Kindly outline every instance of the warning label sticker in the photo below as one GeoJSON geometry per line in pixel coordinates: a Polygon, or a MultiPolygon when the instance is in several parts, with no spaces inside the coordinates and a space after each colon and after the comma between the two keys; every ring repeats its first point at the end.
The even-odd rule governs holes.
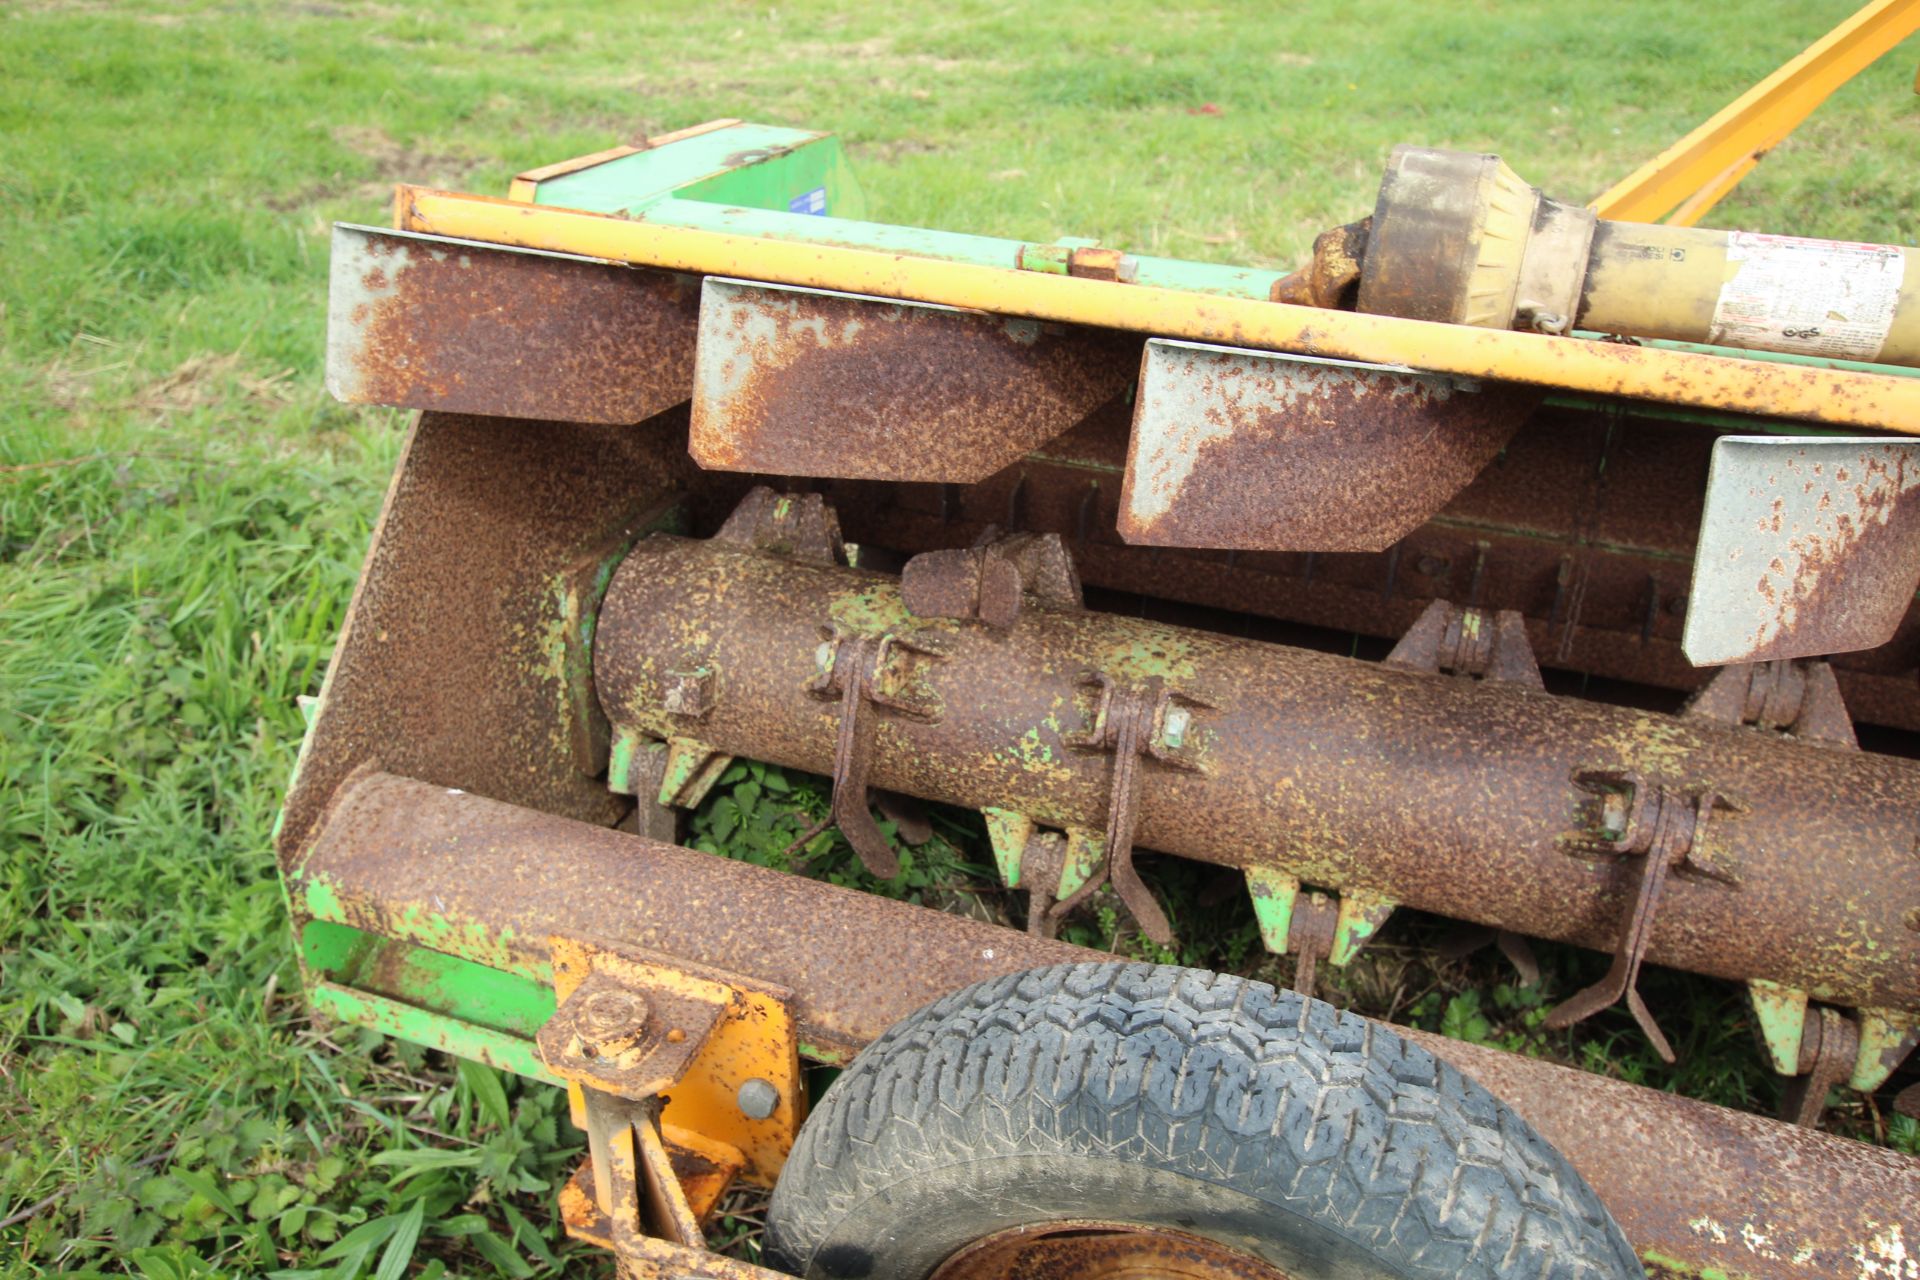
{"type": "Polygon", "coordinates": [[[1904,273],[1904,253],[1896,247],[1737,232],[1729,236],[1728,259],[1737,267],[1718,295],[1709,340],[1715,344],[1870,361],[1877,358],[1891,325],[1904,273]]]}

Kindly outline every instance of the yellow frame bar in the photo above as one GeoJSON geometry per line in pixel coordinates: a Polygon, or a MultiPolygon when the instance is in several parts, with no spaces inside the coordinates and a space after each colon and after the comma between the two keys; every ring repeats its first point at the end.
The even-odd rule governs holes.
{"type": "Polygon", "coordinates": [[[1586,393],[1920,435],[1920,379],[1427,322],[915,257],[864,249],[750,237],[402,185],[396,192],[395,226],[400,230],[598,258],[612,262],[934,303],[1072,324],[1281,352],[1408,366],[1440,373],[1528,383],[1586,393]]]}
{"type": "Polygon", "coordinates": [[[1920,27],[1920,0],[1873,0],[1781,68],[1593,202],[1592,207],[1602,218],[1650,223],[1665,218],[1674,225],[1692,225],[1738,184],[1769,150],[1778,144],[1836,90],[1920,27]]]}

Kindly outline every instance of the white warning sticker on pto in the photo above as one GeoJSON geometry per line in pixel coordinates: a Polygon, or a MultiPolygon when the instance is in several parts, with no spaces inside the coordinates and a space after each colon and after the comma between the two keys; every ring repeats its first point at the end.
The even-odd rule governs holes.
{"type": "Polygon", "coordinates": [[[1728,260],[1737,266],[1732,277],[1723,285],[1714,312],[1709,339],[1713,344],[1871,361],[1877,357],[1891,326],[1904,273],[1904,253],[1897,247],[1736,232],[1729,235],[1728,260]]]}

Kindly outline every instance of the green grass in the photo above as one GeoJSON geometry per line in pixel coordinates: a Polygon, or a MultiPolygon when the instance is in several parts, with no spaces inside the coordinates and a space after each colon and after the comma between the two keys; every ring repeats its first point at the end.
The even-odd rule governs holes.
{"type": "MultiPolygon", "coordinates": [[[[1081,233],[1147,252],[1291,265],[1320,227],[1365,213],[1386,148],[1400,140],[1501,150],[1524,176],[1566,196],[1594,194],[1848,12],[1852,2],[1599,5],[1331,3],[1176,9],[1135,1],[1028,8],[968,0],[906,6],[711,3],[668,9],[558,3],[415,8],[360,3],[156,5],[19,1],[0,8],[0,872],[0,1214],[9,1265],[25,1275],[88,1270],[145,1274],[547,1274],[582,1261],[558,1241],[549,1205],[576,1143],[553,1096],[304,1013],[267,835],[300,731],[294,697],[316,689],[394,453],[399,416],[337,407],[319,390],[327,223],[381,220],[387,185],[399,178],[498,193],[515,170],[723,114],[833,129],[847,137],[880,219],[1037,238],[1081,233]]],[[[1912,44],[1845,89],[1724,206],[1722,222],[1797,233],[1913,243],[1917,230],[1912,44]]],[[[1673,1080],[1611,1022],[1575,1041],[1538,1034],[1537,1006],[1482,958],[1437,968],[1396,935],[1341,980],[1363,1006],[1667,1085],[1673,1080]]],[[[1767,1101],[1725,992],[1689,986],[1702,1041],[1682,1085],[1707,1097],[1767,1101]]],[[[748,776],[729,818],[707,811],[701,835],[740,850],[766,788],[748,776]]],[[[1226,913],[1188,957],[1260,962],[1243,920],[1226,913]]],[[[911,893],[937,902],[974,851],[957,827],[911,893]]],[[[1596,957],[1553,952],[1548,973],[1563,991],[1591,976],[1596,957]]],[[[1109,911],[1084,936],[1144,954],[1109,911]]],[[[1888,1136],[1913,1151],[1920,1139],[1908,1124],[1888,1136]]],[[[815,872],[854,876],[830,857],[815,872]]]]}

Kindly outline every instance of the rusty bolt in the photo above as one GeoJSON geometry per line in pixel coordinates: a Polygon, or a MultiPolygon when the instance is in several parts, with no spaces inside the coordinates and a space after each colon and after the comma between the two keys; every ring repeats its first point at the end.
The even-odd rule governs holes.
{"type": "Polygon", "coordinates": [[[618,990],[601,990],[589,994],[575,1018],[575,1028],[582,1051],[588,1055],[603,1058],[613,1058],[632,1050],[639,1042],[644,1034],[649,1011],[645,1000],[635,993],[618,990]]]}
{"type": "Polygon", "coordinates": [[[764,1120],[771,1116],[777,1107],[780,1099],[779,1090],[770,1082],[761,1078],[753,1078],[744,1082],[737,1091],[737,1101],[740,1111],[748,1118],[754,1120],[764,1120]]]}
{"type": "Polygon", "coordinates": [[[711,681],[708,672],[669,673],[663,696],[663,707],[669,714],[692,718],[701,718],[710,709],[709,688],[711,681]]]}
{"type": "Polygon", "coordinates": [[[1186,733],[1191,723],[1191,712],[1183,707],[1171,706],[1166,710],[1162,739],[1165,747],[1170,750],[1180,750],[1184,744],[1186,733]]]}
{"type": "Polygon", "coordinates": [[[1604,834],[1608,837],[1617,840],[1625,836],[1629,822],[1631,808],[1632,792],[1616,791],[1607,791],[1601,798],[1601,824],[1604,834]]]}

